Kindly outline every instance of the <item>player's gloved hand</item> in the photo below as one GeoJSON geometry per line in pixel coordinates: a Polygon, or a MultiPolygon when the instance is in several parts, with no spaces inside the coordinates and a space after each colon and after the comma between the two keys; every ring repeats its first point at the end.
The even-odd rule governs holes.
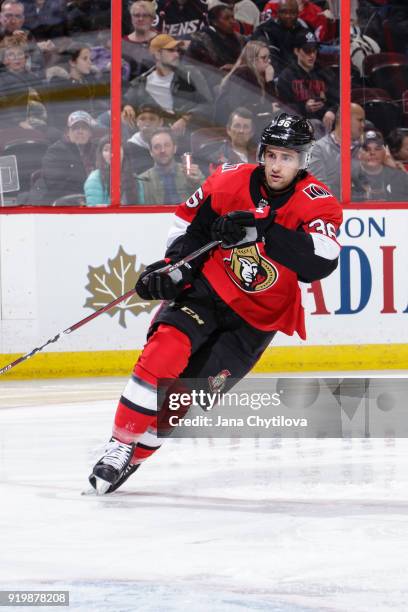
{"type": "Polygon", "coordinates": [[[187,263],[170,273],[166,273],[154,272],[173,262],[166,260],[160,260],[148,266],[139,277],[135,287],[136,292],[143,300],[168,300],[173,299],[184,289],[186,285],[192,281],[193,277],[191,266],[187,263]]]}
{"type": "Polygon", "coordinates": [[[258,236],[255,220],[253,213],[249,211],[232,211],[220,217],[214,221],[211,228],[212,239],[221,241],[221,246],[226,247],[237,246],[237,245],[256,241],[258,236]]]}

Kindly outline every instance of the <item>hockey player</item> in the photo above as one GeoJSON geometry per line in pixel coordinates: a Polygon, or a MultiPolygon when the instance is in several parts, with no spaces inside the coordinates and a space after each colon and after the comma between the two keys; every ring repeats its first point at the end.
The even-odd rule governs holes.
{"type": "Polygon", "coordinates": [[[281,113],[263,131],[258,152],[258,164],[224,165],[211,175],[191,197],[177,208],[173,225],[169,234],[166,259],[151,264],[140,276],[136,286],[137,293],[145,300],[167,300],[152,323],[146,344],[120,400],[115,417],[112,438],[89,478],[92,486],[100,493],[109,493],[118,488],[161,444],[157,434],[157,385],[159,379],[199,378],[208,380],[227,370],[231,378],[240,379],[250,371],[278,331],[291,335],[296,331],[303,340],[306,336],[299,281],[309,282],[326,277],[336,268],[340,247],[336,240],[336,233],[342,220],[342,211],[338,202],[325,186],[306,171],[314,141],[312,126],[306,119],[281,113]],[[186,264],[168,275],[156,271],[170,261],[176,261],[214,239],[222,242],[210,254],[186,264]]]}

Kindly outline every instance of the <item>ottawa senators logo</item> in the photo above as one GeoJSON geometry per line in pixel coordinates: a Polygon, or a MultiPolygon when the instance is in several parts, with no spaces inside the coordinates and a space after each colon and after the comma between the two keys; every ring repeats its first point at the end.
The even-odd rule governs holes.
{"type": "Polygon", "coordinates": [[[222,369],[216,376],[209,376],[208,378],[209,388],[212,393],[220,393],[225,385],[226,381],[227,381],[227,377],[231,376],[230,371],[226,369],[222,369]]]}
{"type": "Polygon", "coordinates": [[[258,292],[263,291],[271,287],[276,281],[278,277],[278,272],[271,262],[264,258],[259,252],[257,244],[253,244],[242,248],[238,247],[233,249],[230,258],[224,258],[227,273],[236,285],[241,289],[247,292],[258,292]]]}
{"type": "Polygon", "coordinates": [[[312,183],[302,190],[309,198],[313,200],[317,198],[325,198],[330,197],[333,195],[332,194],[321,186],[313,183],[312,183]]]}

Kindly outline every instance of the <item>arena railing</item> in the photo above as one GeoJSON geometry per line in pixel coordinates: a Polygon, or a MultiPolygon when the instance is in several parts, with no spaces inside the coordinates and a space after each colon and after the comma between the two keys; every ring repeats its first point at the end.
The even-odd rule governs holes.
{"type": "MultiPolygon", "coordinates": [[[[29,206],[5,206],[0,209],[1,214],[108,214],[113,212],[125,214],[132,213],[153,213],[170,212],[174,210],[176,206],[162,205],[130,205],[122,206],[121,199],[121,115],[122,91],[121,75],[122,57],[122,2],[112,2],[111,8],[112,56],[111,81],[111,145],[112,149],[111,170],[111,204],[104,207],[70,206],[71,207],[29,206]]],[[[351,92],[350,23],[351,19],[350,2],[341,2],[340,7],[340,104],[342,137],[341,146],[341,202],[344,208],[356,210],[361,209],[408,209],[408,193],[406,202],[389,202],[381,201],[353,202],[351,186],[351,118],[350,114],[351,92]]]]}

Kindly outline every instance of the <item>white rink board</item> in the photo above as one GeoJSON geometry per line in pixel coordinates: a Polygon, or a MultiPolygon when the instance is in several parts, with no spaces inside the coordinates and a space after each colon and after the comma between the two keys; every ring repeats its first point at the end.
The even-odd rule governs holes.
{"type": "MultiPolygon", "coordinates": [[[[162,257],[167,234],[172,218],[172,214],[130,214],[24,214],[0,216],[1,306],[0,353],[25,352],[29,346],[35,346],[93,312],[83,306],[90,294],[87,290],[89,266],[108,268],[108,260],[115,258],[121,245],[128,255],[136,255],[136,269],[142,263],[146,265],[162,257]]],[[[408,255],[408,216],[406,210],[368,211],[347,209],[340,239],[343,249],[341,266],[322,284],[325,307],[330,314],[312,314],[316,309],[314,295],[306,293],[305,305],[308,314],[308,345],[329,345],[403,343],[408,341],[408,280],[407,267],[408,255]],[[386,278],[387,308],[393,303],[397,312],[381,313],[384,306],[384,253],[388,260],[388,274],[386,278]],[[357,309],[362,298],[361,312],[349,312],[357,309]],[[392,258],[393,276],[390,264],[392,258]]],[[[142,348],[152,313],[134,314],[127,312],[125,329],[119,325],[119,316],[103,315],[46,350],[55,351],[131,350],[142,348]]],[[[300,339],[279,334],[273,345],[301,345],[300,339]]]]}

